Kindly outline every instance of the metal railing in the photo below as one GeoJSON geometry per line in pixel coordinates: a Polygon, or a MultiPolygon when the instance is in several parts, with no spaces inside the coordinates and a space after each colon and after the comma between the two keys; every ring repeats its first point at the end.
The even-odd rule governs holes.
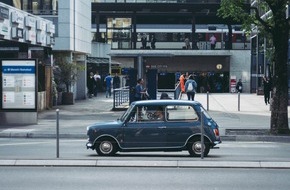
{"type": "Polygon", "coordinates": [[[126,87],[117,88],[113,90],[113,110],[123,110],[128,108],[129,104],[129,99],[130,95],[129,86],[124,86],[126,87]]]}

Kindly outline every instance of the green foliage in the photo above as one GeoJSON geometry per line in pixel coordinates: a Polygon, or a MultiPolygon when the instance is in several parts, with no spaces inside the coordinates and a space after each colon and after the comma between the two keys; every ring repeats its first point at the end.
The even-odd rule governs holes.
{"type": "Polygon", "coordinates": [[[72,85],[74,85],[77,80],[78,75],[78,71],[84,70],[85,69],[84,66],[79,65],[74,62],[69,61],[64,58],[60,57],[55,60],[54,74],[54,78],[55,82],[58,86],[65,85],[65,88],[66,92],[70,92],[70,89],[72,85]]]}

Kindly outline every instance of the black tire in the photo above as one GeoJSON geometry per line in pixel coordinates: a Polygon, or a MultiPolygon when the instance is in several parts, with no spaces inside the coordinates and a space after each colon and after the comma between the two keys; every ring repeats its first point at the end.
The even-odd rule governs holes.
{"type": "Polygon", "coordinates": [[[111,139],[103,138],[105,139],[99,139],[101,140],[97,141],[96,146],[96,152],[97,152],[99,156],[110,156],[114,155],[117,151],[117,145],[115,141],[111,139]]]}
{"type": "MultiPolygon", "coordinates": [[[[201,140],[199,136],[198,138],[194,138],[189,141],[187,145],[188,151],[191,156],[196,157],[201,157],[201,140]]],[[[204,151],[204,156],[205,158],[208,154],[210,150],[209,144],[208,144],[206,139],[205,138],[204,151]]]]}

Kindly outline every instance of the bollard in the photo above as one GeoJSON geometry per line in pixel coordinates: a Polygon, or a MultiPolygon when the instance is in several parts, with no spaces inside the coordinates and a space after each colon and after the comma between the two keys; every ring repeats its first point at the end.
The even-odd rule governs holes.
{"type": "Polygon", "coordinates": [[[240,111],[240,92],[238,92],[238,111],[240,111]]]}
{"type": "Polygon", "coordinates": [[[56,157],[59,158],[59,109],[56,109],[56,157]]]}
{"type": "Polygon", "coordinates": [[[204,157],[204,111],[202,111],[201,114],[201,159],[205,158],[204,157]]]}
{"type": "Polygon", "coordinates": [[[209,92],[207,90],[207,111],[209,111],[209,92]]]}

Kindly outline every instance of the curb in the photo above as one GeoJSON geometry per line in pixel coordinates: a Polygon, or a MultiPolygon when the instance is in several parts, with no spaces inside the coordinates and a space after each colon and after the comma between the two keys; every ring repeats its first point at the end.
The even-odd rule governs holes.
{"type": "MultiPolygon", "coordinates": [[[[281,136],[261,135],[223,135],[225,136],[221,136],[222,141],[251,141],[249,142],[256,141],[277,142],[279,142],[290,143],[290,136],[281,136]]],[[[57,138],[57,135],[52,133],[1,133],[0,131],[0,138],[44,138],[53,139],[57,138]]],[[[86,134],[59,134],[59,138],[70,139],[86,139],[88,138],[86,134]]]]}
{"type": "Polygon", "coordinates": [[[142,160],[139,161],[133,160],[128,161],[124,160],[107,160],[103,159],[95,160],[66,160],[60,159],[44,160],[40,160],[34,159],[36,160],[0,160],[0,167],[10,166],[33,167],[148,167],[171,168],[245,168],[268,169],[290,169],[290,162],[277,162],[255,161],[208,161],[204,160],[194,161],[180,161],[176,160],[172,161],[142,160]]]}

